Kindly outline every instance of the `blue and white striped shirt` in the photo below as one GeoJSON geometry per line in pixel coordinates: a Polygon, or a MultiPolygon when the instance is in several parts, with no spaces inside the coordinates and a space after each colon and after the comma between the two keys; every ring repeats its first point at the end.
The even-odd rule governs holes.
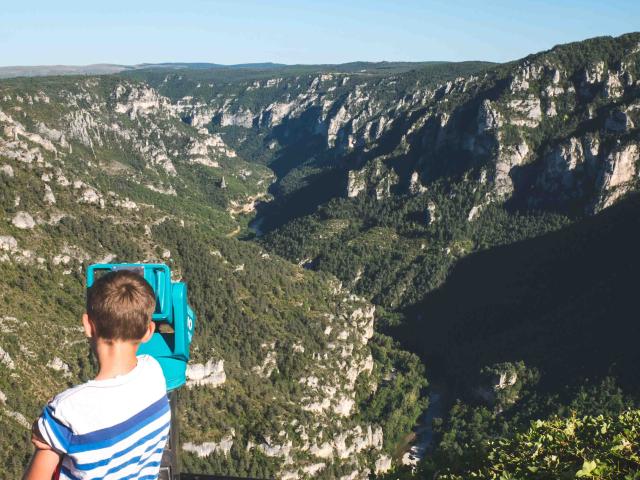
{"type": "Polygon", "coordinates": [[[45,409],[38,421],[39,431],[44,440],[56,451],[63,455],[60,473],[60,479],[153,480],[158,477],[161,458],[169,433],[171,413],[166,393],[165,380],[158,362],[150,356],[142,355],[138,357],[138,364],[129,374],[106,380],[93,380],[59,394],[45,409]]]}

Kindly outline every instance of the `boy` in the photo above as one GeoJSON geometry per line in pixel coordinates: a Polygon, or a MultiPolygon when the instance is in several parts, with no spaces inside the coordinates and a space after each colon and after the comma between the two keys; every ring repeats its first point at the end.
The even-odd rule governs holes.
{"type": "Polygon", "coordinates": [[[87,293],[86,313],[81,317],[84,331],[98,360],[99,371],[95,379],[65,391],[58,395],[46,406],[42,415],[34,424],[32,440],[36,450],[23,480],[78,479],[157,479],[162,453],[168,437],[171,416],[163,373],[157,361],[148,355],[135,356],[139,343],[149,340],[156,326],[151,320],[155,307],[155,295],[150,285],[139,275],[130,271],[121,270],[109,273],[97,279],[87,293]]]}

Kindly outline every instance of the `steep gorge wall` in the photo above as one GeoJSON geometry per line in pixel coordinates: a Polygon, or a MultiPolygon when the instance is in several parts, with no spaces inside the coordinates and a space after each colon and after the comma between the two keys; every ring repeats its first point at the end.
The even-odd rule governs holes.
{"type": "Polygon", "coordinates": [[[637,147],[640,101],[638,35],[632,34],[614,39],[598,39],[567,45],[471,76],[458,77],[442,83],[429,82],[428,72],[410,77],[405,74],[370,79],[356,74],[331,73],[310,77],[278,78],[237,85],[232,96],[203,101],[195,94],[177,101],[192,124],[217,128],[232,126],[264,132],[271,149],[286,148],[288,143],[321,136],[325,146],[299,155],[300,165],[312,160],[317,166],[338,164],[353,173],[344,173],[345,194],[353,198],[363,192],[382,199],[392,193],[414,192],[445,176],[466,174],[478,182],[490,182],[493,191],[490,201],[520,200],[530,207],[574,208],[576,204],[585,212],[596,212],[611,204],[625,192],[634,188],[637,175],[634,152],[637,147]],[[581,50],[590,50],[579,61],[581,50]]]}

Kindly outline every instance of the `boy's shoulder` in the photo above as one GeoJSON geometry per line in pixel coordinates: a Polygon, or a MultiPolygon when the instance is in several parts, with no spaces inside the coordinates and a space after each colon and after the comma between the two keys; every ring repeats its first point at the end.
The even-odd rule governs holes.
{"type": "Polygon", "coordinates": [[[76,433],[99,426],[95,424],[95,413],[99,410],[106,424],[126,418],[128,414],[142,408],[160,398],[166,394],[166,385],[160,364],[152,357],[148,355],[139,355],[138,364],[130,373],[107,380],[92,380],[65,390],[54,397],[47,407],[57,420],[69,427],[76,433]],[[110,422],[106,417],[114,416],[110,422]]]}
{"type": "Polygon", "coordinates": [[[84,383],[70,388],[56,395],[49,404],[53,407],[58,407],[70,402],[80,397],[85,393],[94,389],[111,388],[120,386],[133,385],[141,382],[148,384],[159,383],[160,379],[164,380],[160,363],[154,358],[147,354],[138,356],[138,364],[132,371],[127,374],[111,379],[99,381],[97,380],[90,380],[84,383]]]}

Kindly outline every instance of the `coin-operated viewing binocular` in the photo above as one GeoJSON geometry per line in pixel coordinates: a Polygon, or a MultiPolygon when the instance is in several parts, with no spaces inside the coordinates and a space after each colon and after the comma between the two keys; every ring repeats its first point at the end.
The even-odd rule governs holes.
{"type": "Polygon", "coordinates": [[[186,380],[186,370],[196,318],[194,313],[187,303],[187,287],[184,282],[171,282],[171,272],[168,266],[164,264],[95,264],[88,267],[87,275],[87,288],[91,287],[96,279],[102,274],[119,270],[128,270],[140,274],[151,285],[156,296],[156,307],[152,319],[156,324],[156,330],[149,341],[140,345],[137,354],[147,354],[153,356],[161,365],[165,378],[168,392],[183,385],[186,380]]]}

